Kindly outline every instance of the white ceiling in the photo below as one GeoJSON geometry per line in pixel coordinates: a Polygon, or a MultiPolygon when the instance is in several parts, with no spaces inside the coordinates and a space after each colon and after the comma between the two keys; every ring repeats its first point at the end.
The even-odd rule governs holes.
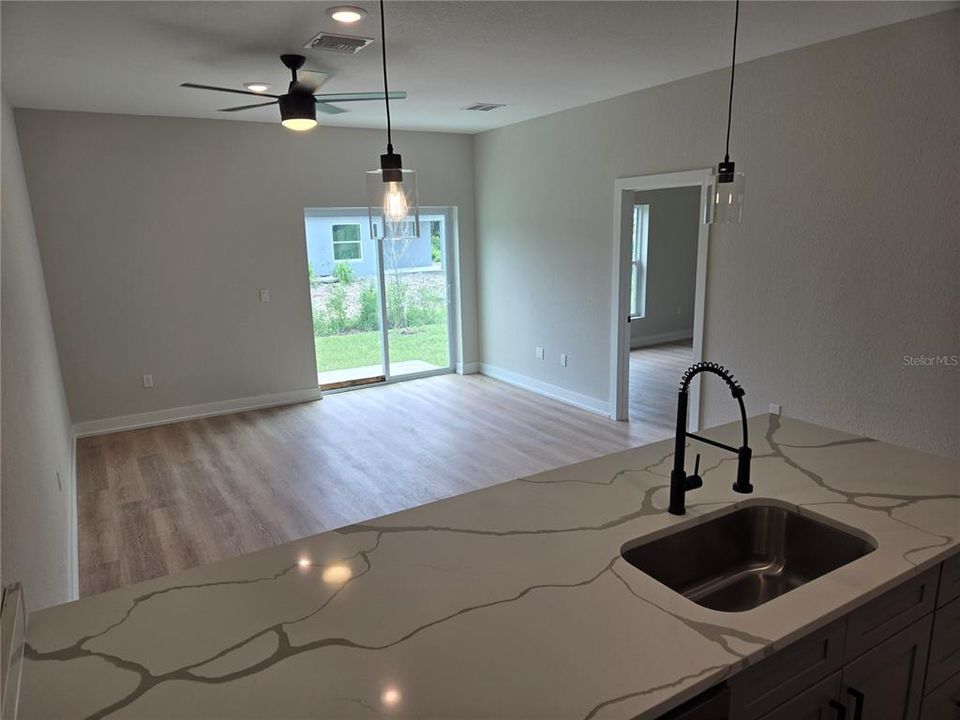
{"type": "MultiPolygon", "coordinates": [[[[393,105],[396,128],[475,132],[524,120],[720,68],[729,62],[733,2],[470,1],[387,2],[387,32],[392,88],[409,91],[409,99],[393,105]],[[503,103],[508,106],[485,114],[460,109],[477,101],[503,103]]],[[[350,2],[368,8],[370,16],[348,30],[327,18],[324,11],[332,2],[111,2],[2,1],[2,88],[14,107],[277,122],[276,107],[231,114],[217,113],[218,108],[244,104],[244,97],[178,88],[185,81],[240,88],[244,81],[267,81],[282,92],[289,76],[276,57],[285,51],[308,55],[307,67],[333,73],[323,92],[380,90],[379,42],[352,56],[302,50],[302,45],[320,29],[380,37],[376,2],[350,2]]],[[[792,2],[743,2],[738,59],[745,61],[954,7],[957,2],[792,2]]],[[[322,124],[368,127],[383,126],[381,103],[355,103],[343,116],[320,115],[322,124]]]]}

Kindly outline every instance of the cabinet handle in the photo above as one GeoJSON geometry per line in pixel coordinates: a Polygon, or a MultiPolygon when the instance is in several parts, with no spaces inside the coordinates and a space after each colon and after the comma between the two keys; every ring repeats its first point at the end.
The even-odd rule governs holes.
{"type": "Polygon", "coordinates": [[[863,693],[849,686],[847,689],[848,694],[853,697],[855,702],[854,709],[853,720],[862,720],[863,716],[864,701],[865,697],[863,693]]]}
{"type": "Polygon", "coordinates": [[[830,708],[834,710],[836,714],[836,720],[846,720],[847,712],[846,706],[834,699],[831,699],[828,704],[830,708]]]}

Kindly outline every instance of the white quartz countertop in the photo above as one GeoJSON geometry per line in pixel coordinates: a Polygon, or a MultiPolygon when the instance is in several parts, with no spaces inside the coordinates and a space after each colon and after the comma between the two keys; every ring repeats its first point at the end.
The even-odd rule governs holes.
{"type": "MultiPolygon", "coordinates": [[[[960,533],[960,463],[784,418],[761,416],[750,420],[753,496],[732,493],[736,457],[699,443],[705,487],[687,494],[688,514],[679,518],[666,513],[672,440],[609,455],[207,566],[30,614],[20,718],[42,718],[371,718],[480,719],[651,718],[953,553],[960,533]],[[619,556],[623,543],[700,520],[729,506],[774,499],[868,534],[879,546],[869,555],[752,610],[728,614],[700,607],[639,572],[619,556]]],[[[738,423],[704,433],[738,446],[738,423]]]]}

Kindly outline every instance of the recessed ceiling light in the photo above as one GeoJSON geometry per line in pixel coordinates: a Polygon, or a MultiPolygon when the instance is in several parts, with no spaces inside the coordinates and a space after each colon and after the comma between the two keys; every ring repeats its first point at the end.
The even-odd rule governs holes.
{"type": "Polygon", "coordinates": [[[364,18],[367,14],[366,10],[362,8],[354,6],[335,6],[327,9],[327,13],[329,17],[338,22],[346,24],[352,24],[357,22],[364,18]]]}
{"type": "Polygon", "coordinates": [[[262,93],[266,92],[270,89],[270,85],[266,83],[258,82],[248,82],[244,83],[244,87],[253,92],[262,93]]]}

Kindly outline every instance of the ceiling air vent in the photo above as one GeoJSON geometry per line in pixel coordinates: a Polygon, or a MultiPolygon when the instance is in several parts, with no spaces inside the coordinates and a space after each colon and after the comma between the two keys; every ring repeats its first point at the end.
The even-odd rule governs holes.
{"type": "Polygon", "coordinates": [[[490,103],[474,103],[474,104],[464,107],[463,110],[471,111],[488,112],[505,106],[504,104],[490,103]]]}
{"type": "Polygon", "coordinates": [[[356,54],[373,42],[372,38],[353,36],[324,32],[320,32],[303,46],[307,49],[326,51],[344,54],[356,54]]]}

